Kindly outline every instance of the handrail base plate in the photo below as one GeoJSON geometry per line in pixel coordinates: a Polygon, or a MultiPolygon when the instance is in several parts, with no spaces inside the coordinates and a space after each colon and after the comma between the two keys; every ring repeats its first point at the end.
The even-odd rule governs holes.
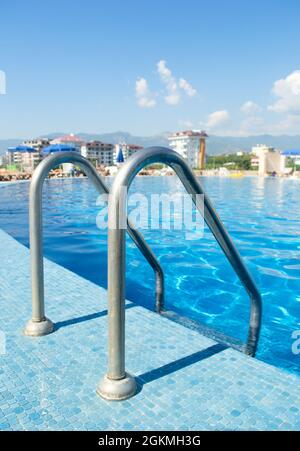
{"type": "Polygon", "coordinates": [[[36,321],[30,320],[28,321],[24,330],[24,335],[34,337],[38,336],[42,336],[47,335],[53,332],[54,328],[52,321],[47,318],[43,318],[45,319],[41,321],[36,321]]]}
{"type": "Polygon", "coordinates": [[[117,380],[110,379],[106,374],[99,383],[96,391],[99,396],[107,400],[114,401],[119,401],[127,399],[135,395],[137,391],[137,386],[136,381],[134,377],[127,373],[126,374],[125,378],[117,380]]]}

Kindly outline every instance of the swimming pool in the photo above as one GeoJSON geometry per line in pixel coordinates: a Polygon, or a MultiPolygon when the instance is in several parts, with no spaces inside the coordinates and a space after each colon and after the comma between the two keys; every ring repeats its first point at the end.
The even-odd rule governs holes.
{"type": "MultiPolygon", "coordinates": [[[[220,216],[254,277],[263,296],[263,319],[262,332],[257,357],[292,372],[300,372],[300,355],[292,354],[292,332],[300,329],[300,208],[300,181],[271,178],[265,179],[254,177],[236,179],[212,177],[201,179],[220,216]]],[[[249,305],[248,296],[209,231],[205,229],[204,236],[196,240],[186,240],[181,230],[142,230],[143,234],[163,266],[166,279],[166,307],[244,341],[247,332],[249,305]]],[[[96,216],[98,212],[96,205],[97,194],[88,179],[49,180],[44,186],[44,228],[45,256],[99,285],[106,287],[107,232],[96,227],[96,216]]],[[[0,227],[28,246],[28,183],[1,186],[0,191],[0,227]]],[[[127,298],[152,309],[154,301],[154,278],[152,270],[129,238],[127,244],[127,298]]],[[[130,190],[148,195],[152,192],[184,192],[176,177],[138,177],[130,190]]]]}

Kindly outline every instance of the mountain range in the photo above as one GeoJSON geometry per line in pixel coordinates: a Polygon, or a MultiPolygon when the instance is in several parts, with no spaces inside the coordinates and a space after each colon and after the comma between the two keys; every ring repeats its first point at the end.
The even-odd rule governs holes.
{"type": "MultiPolygon", "coordinates": [[[[260,144],[265,144],[280,149],[300,149],[300,135],[281,135],[277,136],[271,135],[261,135],[242,137],[219,136],[211,135],[207,140],[207,154],[214,155],[232,153],[239,151],[250,152],[253,145],[260,144]]],[[[168,137],[170,133],[167,132],[151,136],[135,136],[127,132],[118,131],[116,132],[102,134],[86,133],[77,133],[76,135],[85,141],[94,140],[98,140],[115,144],[123,141],[127,143],[141,145],[145,147],[157,145],[164,146],[168,146],[168,137]]],[[[0,155],[5,153],[8,147],[15,146],[21,143],[23,139],[6,139],[0,141],[0,155]]],[[[64,132],[57,132],[41,136],[52,139],[65,134],[64,132]]]]}

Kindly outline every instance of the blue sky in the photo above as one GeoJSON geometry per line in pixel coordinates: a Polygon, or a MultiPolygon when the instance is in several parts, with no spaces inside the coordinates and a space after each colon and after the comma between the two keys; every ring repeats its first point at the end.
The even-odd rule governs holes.
{"type": "Polygon", "coordinates": [[[225,0],[159,0],[122,0],[59,0],[40,1],[2,0],[0,10],[0,69],[6,74],[6,95],[0,95],[0,138],[25,137],[36,136],[55,131],[101,133],[122,130],[141,135],[148,135],[185,128],[206,129],[211,133],[221,135],[245,135],[265,133],[282,134],[300,134],[300,36],[299,32],[300,12],[300,0],[225,0]]]}

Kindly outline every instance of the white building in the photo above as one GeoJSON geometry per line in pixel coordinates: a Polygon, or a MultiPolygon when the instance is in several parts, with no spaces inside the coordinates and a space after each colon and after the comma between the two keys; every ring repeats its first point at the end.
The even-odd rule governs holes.
{"type": "Polygon", "coordinates": [[[40,152],[31,147],[25,146],[26,145],[21,145],[13,148],[9,148],[6,154],[6,160],[10,166],[16,166],[19,170],[31,173],[41,160],[40,152]]]}
{"type": "Polygon", "coordinates": [[[202,135],[200,131],[195,131],[190,130],[174,133],[168,137],[170,147],[181,155],[187,162],[191,168],[196,168],[198,165],[198,157],[200,145],[200,139],[202,135]]]}
{"type": "Polygon", "coordinates": [[[47,138],[37,138],[33,139],[30,139],[23,141],[22,145],[34,148],[36,151],[40,152],[42,151],[44,147],[46,147],[50,145],[50,140],[47,138]]]}
{"type": "Polygon", "coordinates": [[[262,144],[252,147],[252,153],[254,157],[251,162],[253,166],[258,166],[258,171],[259,175],[263,176],[272,173],[280,174],[284,174],[285,170],[285,158],[280,151],[272,147],[262,144]]]}
{"type": "Polygon", "coordinates": [[[16,166],[23,171],[32,172],[42,159],[42,155],[41,153],[44,147],[47,147],[50,143],[49,139],[45,138],[36,138],[32,139],[24,140],[21,145],[17,146],[13,148],[9,148],[6,154],[6,159],[9,165],[16,166]]]}
{"type": "Polygon", "coordinates": [[[107,167],[115,165],[119,163],[117,160],[120,158],[125,161],[132,155],[138,151],[140,151],[144,148],[141,146],[132,144],[120,143],[115,145],[110,143],[104,143],[100,141],[95,140],[86,143],[81,146],[81,153],[84,157],[93,162],[98,166],[102,165],[107,167]]]}
{"type": "Polygon", "coordinates": [[[112,166],[114,162],[115,148],[113,144],[108,143],[104,143],[100,141],[92,141],[87,143],[81,147],[81,154],[88,159],[96,163],[96,166],[101,165],[108,166],[112,166]]]}
{"type": "Polygon", "coordinates": [[[257,156],[253,156],[251,159],[251,167],[258,169],[259,167],[259,158],[257,156]]]}
{"type": "Polygon", "coordinates": [[[258,144],[254,146],[253,145],[251,152],[251,153],[257,157],[258,157],[263,153],[274,152],[275,150],[275,148],[270,146],[268,146],[264,144],[258,144]]]}

